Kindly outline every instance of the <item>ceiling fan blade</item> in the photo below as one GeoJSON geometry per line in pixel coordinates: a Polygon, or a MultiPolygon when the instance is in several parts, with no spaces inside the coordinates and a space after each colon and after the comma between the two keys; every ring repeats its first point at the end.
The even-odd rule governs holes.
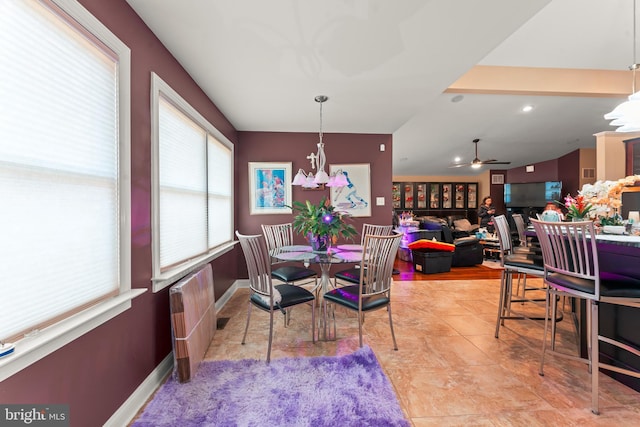
{"type": "Polygon", "coordinates": [[[470,166],[470,163],[455,163],[457,164],[452,164],[448,167],[451,168],[457,168],[466,166],[470,166]]]}
{"type": "Polygon", "coordinates": [[[508,162],[493,160],[482,161],[483,164],[509,164],[512,162],[508,162]]]}

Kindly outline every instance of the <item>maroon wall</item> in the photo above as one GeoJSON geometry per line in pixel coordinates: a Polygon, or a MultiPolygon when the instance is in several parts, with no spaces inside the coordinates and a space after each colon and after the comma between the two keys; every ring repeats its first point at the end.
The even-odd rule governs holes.
{"type": "Polygon", "coordinates": [[[555,159],[533,164],[534,168],[534,172],[526,172],[526,166],[509,169],[505,177],[505,183],[526,183],[535,182],[558,181],[558,169],[559,165],[557,159],[555,159]]]}
{"type": "MultiPolygon", "coordinates": [[[[310,172],[310,164],[306,156],[317,150],[318,133],[280,133],[258,132],[239,132],[239,140],[236,151],[236,196],[236,205],[239,215],[237,229],[244,234],[261,233],[260,224],[275,224],[292,222],[293,214],[257,215],[249,215],[248,170],[248,162],[292,162],[292,171],[294,175],[301,168],[310,172]]],[[[353,225],[360,231],[363,223],[384,224],[392,224],[391,190],[392,176],[392,136],[377,134],[336,134],[324,133],[324,139],[327,164],[369,163],[371,176],[371,217],[363,217],[353,218],[353,225]],[[375,197],[385,197],[385,206],[375,206],[375,197]],[[385,152],[378,151],[380,144],[385,144],[385,152]]],[[[329,189],[318,191],[305,190],[293,185],[292,200],[304,202],[306,200],[317,203],[325,196],[329,196],[329,189]]],[[[246,271],[243,265],[245,259],[240,256],[239,267],[240,277],[246,277],[246,271]]],[[[296,240],[303,244],[302,236],[295,236],[296,240]]]]}
{"type": "MultiPolygon", "coordinates": [[[[54,353],[0,383],[0,403],[62,403],[70,405],[71,424],[75,426],[100,426],[115,412],[150,373],[171,352],[168,288],[155,294],[150,290],[151,270],[151,204],[150,74],[153,70],[233,142],[237,143],[237,134],[232,125],[206,96],[133,11],[124,0],[80,0],[81,4],[104,24],[131,49],[132,62],[131,89],[131,106],[132,240],[132,288],[149,288],[146,293],[134,300],[131,309],[81,337],[54,353]]],[[[232,284],[237,276],[237,249],[213,262],[214,277],[217,298],[232,284]]]]}
{"type": "Polygon", "coordinates": [[[570,193],[575,195],[580,188],[581,190],[580,179],[580,150],[576,150],[563,156],[558,159],[558,178],[557,180],[562,182],[562,194],[563,196],[570,193]]]}
{"type": "MultiPolygon", "coordinates": [[[[559,158],[533,164],[534,172],[526,172],[526,166],[505,170],[492,170],[491,174],[505,174],[505,183],[524,183],[535,182],[558,181],[562,181],[562,195],[569,193],[574,194],[580,189],[580,150],[575,150],[559,158]]],[[[504,197],[504,185],[491,184],[490,194],[498,212],[505,212],[504,197]]]]}

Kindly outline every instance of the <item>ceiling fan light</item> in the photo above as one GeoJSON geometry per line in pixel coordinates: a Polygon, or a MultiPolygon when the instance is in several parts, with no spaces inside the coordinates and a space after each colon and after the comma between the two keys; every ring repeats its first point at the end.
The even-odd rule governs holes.
{"type": "Polygon", "coordinates": [[[471,164],[471,168],[476,169],[477,169],[481,168],[482,164],[483,163],[476,162],[471,164]]]}

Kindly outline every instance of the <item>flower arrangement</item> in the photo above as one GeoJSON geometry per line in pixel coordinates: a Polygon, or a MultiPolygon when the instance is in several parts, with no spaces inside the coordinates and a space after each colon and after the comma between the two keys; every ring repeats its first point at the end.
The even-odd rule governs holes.
{"type": "Polygon", "coordinates": [[[566,218],[570,220],[579,219],[583,219],[587,218],[590,212],[594,209],[593,205],[588,202],[586,196],[579,194],[574,198],[570,195],[566,195],[564,205],[567,209],[567,213],[566,218]]]}
{"type": "Polygon", "coordinates": [[[624,187],[633,186],[636,182],[640,181],[640,175],[632,175],[615,181],[597,181],[593,184],[585,184],[579,194],[585,196],[587,200],[594,208],[590,215],[593,217],[605,218],[614,217],[619,214],[619,210],[622,204],[621,198],[624,187]]]}
{"type": "Polygon", "coordinates": [[[316,206],[307,200],[305,203],[294,201],[292,208],[296,214],[293,221],[293,229],[297,232],[308,237],[310,240],[329,237],[333,243],[340,237],[351,239],[358,234],[354,226],[349,223],[350,215],[344,212],[336,211],[327,197],[324,197],[316,206]]]}

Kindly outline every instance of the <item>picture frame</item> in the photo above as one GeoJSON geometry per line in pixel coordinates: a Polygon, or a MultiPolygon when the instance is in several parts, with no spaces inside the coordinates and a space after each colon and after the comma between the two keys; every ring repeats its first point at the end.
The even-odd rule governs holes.
{"type": "Polygon", "coordinates": [[[372,201],[371,197],[370,164],[366,164],[333,164],[329,165],[329,173],[332,174],[340,172],[345,174],[349,185],[344,187],[337,188],[331,186],[330,196],[332,205],[339,211],[344,211],[354,217],[371,217],[371,205],[372,201]]]}
{"type": "Polygon", "coordinates": [[[291,214],[292,196],[291,182],[292,166],[292,162],[249,162],[248,172],[249,174],[249,191],[250,215],[269,214],[291,214]]]}

